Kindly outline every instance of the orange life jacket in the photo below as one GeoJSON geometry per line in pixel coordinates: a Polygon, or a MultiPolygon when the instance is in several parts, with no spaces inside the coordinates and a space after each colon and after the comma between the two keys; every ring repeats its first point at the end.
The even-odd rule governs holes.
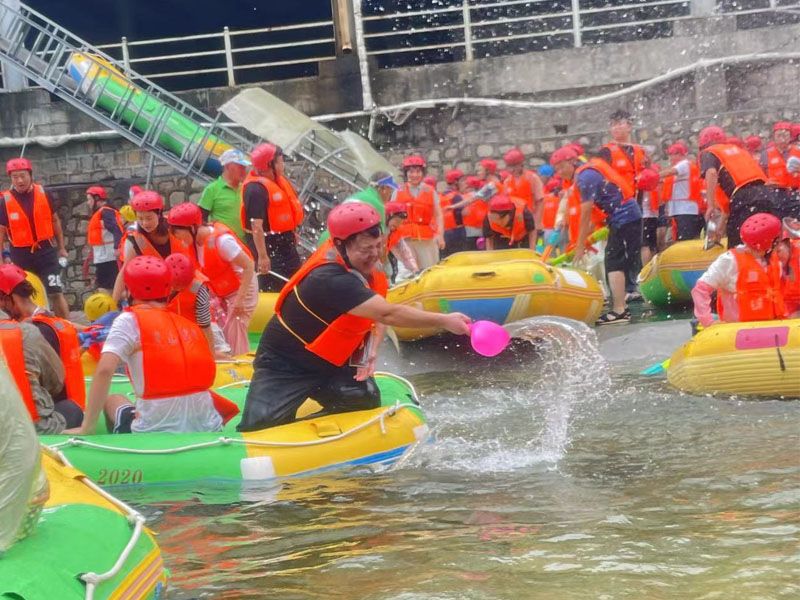
{"type": "Polygon", "coordinates": [[[454,198],[459,193],[455,191],[451,191],[439,195],[439,202],[442,210],[444,227],[446,231],[458,228],[459,226],[456,220],[455,210],[445,210],[445,208],[451,206],[454,198]]]}
{"type": "Polygon", "coordinates": [[[800,187],[800,178],[793,174],[790,174],[787,169],[787,161],[781,153],[776,147],[773,146],[768,148],[766,152],[767,162],[767,182],[768,184],[784,188],[796,188],[800,187]]]}
{"type": "Polygon", "coordinates": [[[103,206],[94,213],[90,219],[87,231],[87,243],[92,246],[99,246],[104,245],[103,236],[103,230],[102,213],[106,210],[110,210],[114,213],[115,219],[121,231],[124,231],[124,224],[119,211],[109,206],[103,206]]]}
{"type": "MultiPolygon", "coordinates": [[[[143,233],[136,228],[130,228],[125,232],[119,246],[123,247],[128,238],[132,239],[135,249],[138,249],[137,255],[150,256],[164,259],[167,257],[162,255],[143,233]]],[[[179,239],[171,234],[169,234],[169,254],[178,253],[183,254],[190,258],[193,264],[196,265],[196,260],[191,248],[185,244],[179,239]]]]}
{"type": "MultiPolygon", "coordinates": [[[[700,206],[703,201],[703,192],[704,182],[701,176],[700,169],[696,162],[690,162],[689,191],[689,198],[675,198],[675,200],[686,200],[694,202],[700,206]]],[[[669,175],[662,180],[662,184],[660,190],[660,195],[663,202],[667,203],[672,200],[674,185],[676,179],[676,175],[669,175]]]]}
{"type": "Polygon", "coordinates": [[[10,190],[4,191],[5,207],[7,215],[9,236],[11,245],[15,247],[26,247],[37,248],[41,242],[52,239],[55,235],[54,228],[53,215],[43,187],[34,183],[33,188],[33,228],[27,215],[20,204],[10,190]]]}
{"type": "Polygon", "coordinates": [[[252,259],[252,254],[245,244],[226,226],[220,223],[213,223],[212,232],[205,241],[203,248],[203,263],[200,268],[203,274],[208,280],[208,285],[217,297],[223,298],[235,293],[241,285],[240,275],[235,271],[232,264],[221,257],[218,247],[218,240],[223,235],[228,234],[235,240],[242,251],[252,259]]]}
{"type": "Polygon", "coordinates": [[[68,398],[84,409],[86,397],[85,383],[81,357],[81,348],[77,330],[69,321],[53,316],[39,314],[31,317],[31,321],[45,324],[50,327],[57,337],[59,345],[59,355],[64,368],[65,378],[65,390],[68,398]]]}
{"type": "Polygon", "coordinates": [[[525,223],[524,214],[527,207],[525,201],[519,198],[513,197],[511,199],[515,207],[511,222],[509,227],[504,226],[489,219],[490,228],[509,240],[509,245],[513,245],[523,239],[528,233],[525,223]]]}
{"type": "MultiPolygon", "coordinates": [[[[736,261],[738,272],[736,287],[736,301],[739,313],[738,322],[744,322],[779,319],[785,317],[785,310],[781,290],[780,265],[777,261],[771,261],[766,268],[749,252],[735,248],[731,250],[736,261]]],[[[718,296],[717,307],[720,319],[724,321],[723,306],[718,296]]]]}
{"type": "MultiPolygon", "coordinates": [[[[476,199],[462,209],[462,222],[465,226],[473,228],[482,229],[486,217],[488,213],[488,205],[483,199],[476,199]]],[[[470,196],[474,196],[474,193],[470,192],[470,196]]]]}
{"type": "Polygon", "coordinates": [[[382,271],[374,271],[369,281],[363,278],[359,273],[348,268],[329,240],[314,253],[289,280],[279,294],[275,307],[275,314],[283,326],[301,342],[308,351],[337,366],[343,366],[353,354],[365,341],[375,324],[373,320],[348,314],[342,314],[330,323],[323,321],[318,315],[311,313],[299,295],[298,287],[304,278],[315,269],[326,264],[339,264],[349,271],[354,273],[364,280],[364,285],[379,294],[385,297],[388,290],[388,280],[382,271]],[[326,324],[326,328],[313,340],[304,340],[286,323],[282,316],[282,305],[289,294],[294,294],[302,307],[316,318],[326,324]]]}
{"type": "MultiPolygon", "coordinates": [[[[726,170],[733,180],[735,187],[733,194],[744,185],[757,181],[766,181],[766,176],[758,163],[749,152],[735,145],[729,144],[718,144],[710,147],[705,150],[718,158],[722,167],[726,170]]],[[[715,195],[717,205],[724,213],[729,214],[730,210],[730,199],[718,184],[715,195]]]]}
{"type": "MultiPolygon", "coordinates": [[[[576,169],[573,182],[564,181],[564,189],[568,189],[568,220],[570,239],[570,244],[576,244],[580,230],[581,210],[581,200],[580,189],[576,182],[577,175],[585,169],[590,168],[597,170],[606,180],[615,185],[620,189],[624,203],[634,200],[635,194],[635,185],[629,182],[606,162],[598,158],[592,158],[586,163],[576,169]]],[[[594,230],[601,228],[605,225],[608,215],[597,204],[593,203],[591,219],[594,230]]]]}
{"type": "Polygon", "coordinates": [[[240,215],[243,230],[248,233],[252,233],[251,225],[247,220],[244,199],[244,190],[249,183],[256,183],[262,186],[268,194],[267,217],[269,229],[268,233],[283,233],[295,230],[302,224],[304,216],[303,208],[292,185],[285,177],[279,176],[277,180],[257,175],[253,170],[247,176],[242,184],[240,193],[242,200],[240,215]]]}
{"type": "Polygon", "coordinates": [[[197,295],[202,285],[206,284],[207,278],[200,273],[196,273],[194,281],[186,288],[177,293],[167,304],[167,309],[187,319],[197,325],[196,314],[196,305],[197,295]]]}
{"type": "Polygon", "coordinates": [[[648,161],[646,153],[642,147],[636,144],[629,145],[633,148],[633,161],[623,147],[615,142],[610,142],[602,147],[609,149],[611,156],[611,167],[620,174],[627,183],[635,190],[636,178],[647,165],[648,161]]]}
{"type": "Polygon", "coordinates": [[[143,366],[144,388],[141,396],[144,400],[186,395],[206,391],[212,386],[216,373],[216,363],[207,342],[200,328],[189,320],[164,308],[142,305],[135,305],[129,309],[135,316],[140,332],[143,366]]]}
{"type": "Polygon", "coordinates": [[[403,233],[403,237],[420,240],[432,239],[436,232],[436,225],[434,209],[434,189],[423,183],[420,187],[420,193],[415,197],[411,195],[410,187],[407,183],[396,193],[395,201],[406,204],[408,217],[400,228],[403,233]]]}
{"type": "MultiPolygon", "coordinates": [[[[782,294],[787,305],[791,303],[794,306],[800,305],[800,240],[795,239],[790,242],[791,252],[785,275],[782,279],[782,294]]],[[[773,253],[773,258],[777,260],[777,253],[773,253]]]]}
{"type": "Polygon", "coordinates": [[[560,203],[560,197],[555,194],[546,194],[543,198],[542,223],[541,225],[543,229],[554,229],[560,203]]]}
{"type": "Polygon", "coordinates": [[[511,174],[504,182],[505,193],[510,196],[513,196],[524,200],[529,210],[534,211],[534,201],[533,188],[531,184],[531,177],[535,174],[529,170],[525,170],[518,178],[511,174]]]}
{"type": "Polygon", "coordinates": [[[23,348],[23,338],[22,331],[18,323],[10,320],[0,320],[0,348],[3,352],[5,361],[21,395],[23,401],[34,423],[40,419],[33,397],[32,390],[26,369],[23,348]]]}
{"type": "Polygon", "coordinates": [[[387,251],[391,251],[399,242],[403,237],[402,233],[399,228],[395,230],[388,232],[387,241],[387,251]]]}

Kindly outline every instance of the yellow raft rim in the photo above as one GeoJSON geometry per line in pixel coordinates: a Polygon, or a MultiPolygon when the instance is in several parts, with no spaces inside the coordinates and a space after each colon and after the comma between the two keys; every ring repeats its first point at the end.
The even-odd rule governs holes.
{"type": "Polygon", "coordinates": [[[667,374],[669,383],[680,390],[695,394],[720,394],[776,398],[800,398],[800,319],[716,324],[702,331],[676,351],[671,358],[667,374]]]}

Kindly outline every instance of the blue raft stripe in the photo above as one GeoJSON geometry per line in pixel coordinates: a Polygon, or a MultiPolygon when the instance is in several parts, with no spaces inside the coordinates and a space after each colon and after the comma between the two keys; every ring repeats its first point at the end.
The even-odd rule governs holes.
{"type": "Polygon", "coordinates": [[[500,324],[504,324],[513,306],[514,297],[507,298],[449,300],[450,309],[454,312],[460,312],[465,314],[474,320],[487,320],[500,324]]]}

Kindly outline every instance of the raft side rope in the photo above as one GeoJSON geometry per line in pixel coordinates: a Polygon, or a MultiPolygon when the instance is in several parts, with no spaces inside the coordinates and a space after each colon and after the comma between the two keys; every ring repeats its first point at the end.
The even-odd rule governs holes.
{"type": "Polygon", "coordinates": [[[156,449],[146,449],[107,445],[89,441],[81,438],[70,438],[66,441],[48,446],[57,452],[66,447],[81,447],[112,452],[146,455],[167,455],[180,453],[217,446],[234,445],[241,445],[263,447],[308,447],[326,444],[346,438],[378,422],[382,435],[386,434],[385,419],[395,416],[400,409],[419,409],[419,405],[409,402],[398,402],[364,422],[335,436],[326,437],[316,440],[297,442],[284,442],[264,440],[247,440],[222,436],[213,440],[170,448],[156,449]]]}
{"type": "MultiPolygon", "coordinates": [[[[130,539],[110,569],[103,573],[88,572],[79,575],[79,579],[86,584],[85,600],[93,600],[96,587],[117,575],[130,556],[140,538],[147,519],[140,513],[124,502],[107,492],[83,474],[79,481],[124,512],[128,521],[133,527],[130,539]]],[[[75,468],[61,450],[49,446],[60,462],[70,468],[75,468]]]]}

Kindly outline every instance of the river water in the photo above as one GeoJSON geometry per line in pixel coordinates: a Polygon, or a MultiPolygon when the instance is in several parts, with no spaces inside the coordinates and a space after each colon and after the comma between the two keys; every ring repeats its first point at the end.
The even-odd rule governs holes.
{"type": "Polygon", "coordinates": [[[404,347],[402,359],[390,352],[386,367],[409,377],[418,388],[436,439],[390,470],[341,472],[287,481],[236,504],[221,506],[198,501],[142,506],[158,536],[173,578],[168,598],[395,599],[755,599],[800,598],[800,403],[689,396],[672,390],[663,379],[639,377],[638,370],[669,355],[688,335],[688,321],[651,321],[593,331],[547,319],[520,333],[533,341],[520,341],[512,351],[495,360],[478,359],[451,342],[404,347]]]}

